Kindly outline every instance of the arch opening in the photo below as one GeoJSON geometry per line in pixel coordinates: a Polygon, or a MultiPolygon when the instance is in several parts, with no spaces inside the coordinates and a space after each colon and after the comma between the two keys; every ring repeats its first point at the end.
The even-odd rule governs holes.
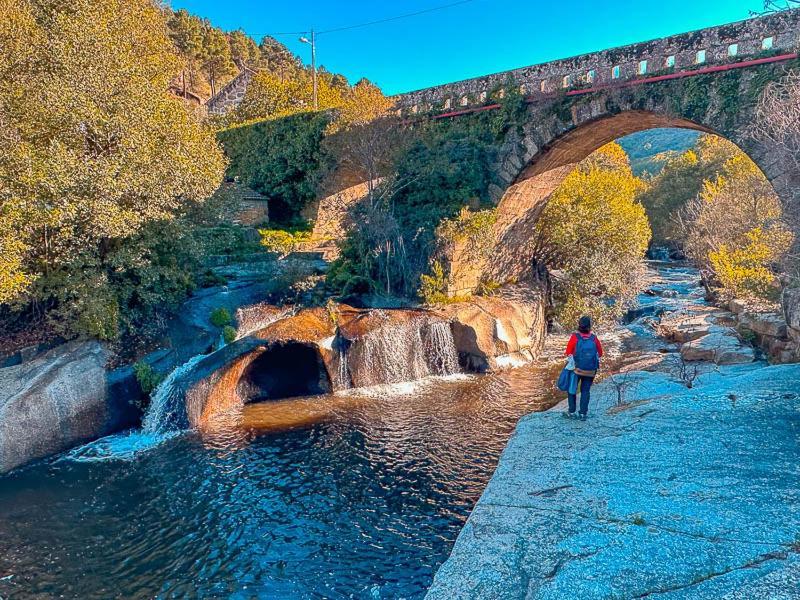
{"type": "MultiPolygon", "coordinates": [[[[479,282],[495,285],[528,279],[546,282],[551,310],[558,323],[571,322],[573,313],[602,315],[602,320],[619,320],[647,283],[646,258],[688,258],[700,270],[707,297],[719,299],[739,298],[766,306],[776,306],[795,234],[787,220],[786,204],[759,147],[743,136],[741,142],[686,120],[642,111],[632,111],[589,121],[556,138],[528,161],[502,196],[497,209],[494,250],[485,260],[479,282]],[[636,164],[631,139],[648,139],[665,148],[636,164]]],[[[509,161],[502,167],[509,173],[509,161]]]]}
{"type": "Polygon", "coordinates": [[[528,275],[533,261],[529,233],[537,221],[552,195],[581,163],[602,147],[633,134],[656,129],[673,129],[690,130],[719,137],[730,142],[739,150],[751,159],[780,198],[780,192],[772,182],[781,173],[770,173],[768,161],[764,161],[760,148],[747,146],[702,124],[667,113],[642,110],[628,110],[609,116],[590,118],[540,147],[519,169],[511,182],[497,201],[496,221],[494,230],[495,250],[487,262],[482,278],[500,282],[528,275]]]}
{"type": "Polygon", "coordinates": [[[328,373],[319,351],[314,346],[293,342],[276,344],[265,350],[244,369],[237,386],[238,397],[245,403],[330,393],[332,388],[328,373]]]}

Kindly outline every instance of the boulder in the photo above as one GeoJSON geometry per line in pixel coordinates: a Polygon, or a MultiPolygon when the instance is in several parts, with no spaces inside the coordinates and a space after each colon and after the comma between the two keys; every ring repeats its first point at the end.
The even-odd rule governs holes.
{"type": "Polygon", "coordinates": [[[455,344],[462,367],[469,370],[479,372],[513,366],[529,361],[538,356],[543,347],[545,331],[544,305],[538,302],[530,303],[495,297],[475,297],[471,301],[447,306],[442,311],[450,319],[455,344]]]}
{"type": "Polygon", "coordinates": [[[740,299],[732,299],[729,303],[728,307],[731,312],[737,315],[741,314],[747,310],[747,301],[740,299]]]}
{"type": "Polygon", "coordinates": [[[134,425],[138,422],[139,412],[127,397],[108,393],[109,383],[105,367],[109,354],[105,346],[97,342],[76,343],[57,347],[30,361],[19,365],[0,369],[0,472],[5,472],[30,461],[60,452],[77,445],[134,425]]]}
{"type": "Polygon", "coordinates": [[[738,322],[740,327],[751,331],[762,336],[766,336],[784,339],[788,336],[788,329],[786,321],[782,315],[775,313],[757,313],[741,312],[738,317],[738,322]]]}
{"type": "Polygon", "coordinates": [[[792,339],[800,343],[800,288],[789,288],[783,291],[782,303],[783,315],[789,331],[788,332],[792,339]]]}
{"type": "Polygon", "coordinates": [[[680,312],[672,313],[663,317],[658,326],[658,334],[670,341],[684,343],[700,338],[710,333],[712,328],[716,326],[718,319],[723,316],[719,311],[710,310],[701,312],[680,312]]]}
{"type": "Polygon", "coordinates": [[[755,361],[755,354],[753,348],[741,342],[732,328],[716,328],[708,334],[683,344],[680,351],[683,359],[690,361],[707,361],[722,365],[749,363],[755,361]]]}

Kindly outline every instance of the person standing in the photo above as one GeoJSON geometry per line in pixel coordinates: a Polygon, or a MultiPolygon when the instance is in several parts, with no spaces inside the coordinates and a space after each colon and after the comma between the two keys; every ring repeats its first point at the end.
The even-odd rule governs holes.
{"type": "MultiPolygon", "coordinates": [[[[578,415],[581,420],[586,420],[590,398],[590,390],[595,376],[600,365],[600,359],[603,355],[603,348],[599,339],[592,331],[592,324],[590,316],[582,316],[579,320],[577,331],[571,335],[566,348],[565,356],[573,356],[575,365],[574,373],[578,378],[578,388],[580,392],[580,404],[578,415]]],[[[577,388],[575,393],[568,394],[568,411],[565,416],[574,417],[576,410],[577,388]]]]}

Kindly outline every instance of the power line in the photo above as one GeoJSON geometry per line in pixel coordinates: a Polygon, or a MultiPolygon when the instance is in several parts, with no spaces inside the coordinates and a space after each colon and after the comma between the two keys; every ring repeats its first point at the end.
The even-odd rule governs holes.
{"type": "MultiPolygon", "coordinates": [[[[413,12],[376,20],[329,29],[316,32],[317,35],[332,33],[367,27],[412,17],[474,2],[477,0],[460,0],[454,2],[413,12]]],[[[307,29],[306,31],[261,33],[257,32],[248,32],[248,34],[254,37],[261,36],[276,36],[301,35],[309,33],[307,29]]]]}
{"type": "Polygon", "coordinates": [[[414,12],[368,22],[319,31],[318,34],[323,34],[337,32],[370,26],[416,16],[437,11],[456,6],[473,2],[476,0],[460,0],[455,2],[414,12]]]}

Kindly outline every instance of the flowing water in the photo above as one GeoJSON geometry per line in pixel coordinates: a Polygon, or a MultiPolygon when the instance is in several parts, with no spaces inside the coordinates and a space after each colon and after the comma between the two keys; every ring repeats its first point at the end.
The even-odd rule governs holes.
{"type": "MultiPolygon", "coordinates": [[[[562,338],[551,338],[545,357],[532,365],[484,376],[452,375],[343,391],[337,394],[249,405],[213,434],[161,434],[155,425],[149,431],[112,436],[0,478],[0,598],[421,598],[485,486],[518,419],[526,413],[547,409],[560,399],[552,384],[561,366],[562,338]]],[[[364,350],[369,360],[388,360],[393,378],[410,373],[454,373],[454,365],[445,329],[428,331],[426,355],[409,365],[396,362],[383,339],[369,340],[364,350]]],[[[608,338],[612,353],[625,356],[631,343],[649,349],[658,343],[639,320],[608,338]]],[[[696,272],[663,266],[659,271],[683,297],[696,293],[696,272]]],[[[412,330],[394,332],[403,347],[414,344],[412,330]]]]}

